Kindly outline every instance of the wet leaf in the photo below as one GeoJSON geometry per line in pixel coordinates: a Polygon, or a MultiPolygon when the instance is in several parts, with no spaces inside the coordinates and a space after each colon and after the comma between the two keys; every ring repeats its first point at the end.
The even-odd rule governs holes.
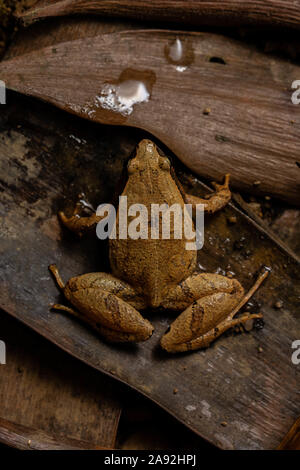
{"type": "Polygon", "coordinates": [[[232,187],[258,193],[268,193],[299,205],[299,183],[300,173],[295,171],[299,151],[300,121],[298,109],[291,101],[292,92],[291,85],[300,75],[300,67],[283,60],[263,55],[251,47],[221,36],[207,33],[191,33],[151,30],[118,32],[63,42],[4,61],[0,65],[0,76],[9,88],[41,99],[80,116],[97,122],[135,127],[146,130],[166,144],[187,166],[200,175],[210,179],[220,179],[224,173],[230,172],[232,176],[232,187]]]}
{"type": "Polygon", "coordinates": [[[175,0],[153,0],[149,2],[142,0],[98,0],[94,1],[86,0],[64,0],[53,2],[53,0],[41,0],[30,10],[21,16],[28,21],[49,16],[55,16],[75,14],[90,14],[165,21],[173,21],[186,24],[201,25],[205,24],[221,26],[244,25],[250,25],[287,26],[299,29],[300,19],[299,9],[300,1],[287,1],[283,3],[278,0],[273,0],[272,2],[258,1],[247,2],[234,0],[220,1],[188,0],[183,1],[175,0]]]}
{"type": "MultiPolygon", "coordinates": [[[[1,211],[1,237],[0,306],[12,315],[31,327],[66,351],[99,370],[110,375],[136,389],[157,403],[201,436],[222,448],[251,449],[268,449],[277,447],[298,416],[299,406],[297,365],[292,363],[292,342],[300,338],[299,285],[299,265],[294,258],[270,239],[268,235],[232,206],[205,220],[205,244],[198,257],[199,269],[211,272],[229,272],[248,289],[253,283],[259,269],[265,264],[272,268],[271,274],[255,295],[248,307],[253,313],[262,312],[265,320],[248,332],[229,332],[213,343],[207,350],[173,356],[164,353],[159,346],[160,338],[174,318],[174,313],[148,311],[145,315],[155,325],[155,332],[150,340],[138,345],[111,345],[106,343],[92,330],[75,319],[50,310],[50,304],[63,301],[48,271],[48,264],[56,262],[64,279],[87,272],[109,270],[106,245],[95,237],[78,239],[58,225],[57,210],[70,208],[82,191],[94,206],[111,200],[123,166],[136,145],[146,134],[136,130],[102,126],[74,117],[36,100],[11,93],[0,117],[0,139],[2,204],[1,211]],[[279,300],[283,303],[280,309],[275,306],[279,300]],[[234,217],[235,224],[227,222],[234,217]]],[[[174,157],[175,170],[185,189],[200,196],[207,189],[174,157]]]]}

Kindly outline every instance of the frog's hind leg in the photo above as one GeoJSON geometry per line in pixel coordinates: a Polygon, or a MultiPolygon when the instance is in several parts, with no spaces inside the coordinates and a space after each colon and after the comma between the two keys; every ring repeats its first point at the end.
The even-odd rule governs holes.
{"type": "Polygon", "coordinates": [[[64,305],[58,304],[54,304],[51,309],[55,310],[64,311],[84,322],[89,324],[91,327],[97,331],[109,341],[112,342],[131,342],[138,341],[138,336],[133,334],[117,331],[113,330],[109,328],[106,328],[99,323],[97,323],[85,317],[79,312],[71,308],[64,305]]]}
{"type": "Polygon", "coordinates": [[[143,308],[144,304],[143,297],[135,292],[135,290],[125,282],[121,281],[109,274],[103,273],[92,273],[72,278],[64,285],[55,264],[48,267],[53,274],[59,287],[75,309],[61,305],[54,305],[53,308],[64,311],[82,320],[90,325],[108,340],[114,342],[143,341],[147,339],[152,335],[153,327],[150,322],[142,317],[136,308],[143,308]]]}
{"type": "Polygon", "coordinates": [[[180,352],[198,349],[208,347],[210,343],[217,338],[227,330],[238,324],[242,324],[249,320],[253,319],[262,318],[263,314],[247,314],[235,319],[233,318],[259,287],[269,273],[266,270],[257,280],[253,286],[249,291],[240,301],[236,302],[236,297],[227,292],[220,292],[205,296],[194,302],[174,321],[170,328],[169,332],[164,335],[161,340],[161,346],[169,352],[180,352]]]}
{"type": "Polygon", "coordinates": [[[170,310],[183,311],[195,301],[197,301],[201,298],[218,293],[226,293],[231,295],[232,299],[236,299],[235,305],[241,300],[244,294],[244,290],[238,280],[217,274],[213,273],[198,273],[194,273],[172,289],[169,289],[164,292],[163,300],[161,303],[162,308],[170,310]]]}

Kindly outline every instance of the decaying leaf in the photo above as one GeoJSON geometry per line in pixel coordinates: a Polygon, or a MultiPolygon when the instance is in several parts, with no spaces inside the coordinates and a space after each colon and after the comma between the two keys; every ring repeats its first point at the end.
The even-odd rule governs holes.
{"type": "Polygon", "coordinates": [[[172,21],[186,24],[201,25],[205,24],[226,26],[239,25],[266,25],[274,27],[278,25],[299,28],[300,22],[300,2],[291,0],[283,2],[279,0],[273,0],[272,2],[235,0],[218,1],[190,0],[153,0],[149,2],[142,0],[63,0],[59,1],[47,0],[41,0],[30,10],[21,16],[28,21],[49,16],[56,16],[74,14],[93,14],[98,15],[150,19],[148,20],[172,21]]]}
{"type": "MultiPolygon", "coordinates": [[[[300,338],[299,305],[299,265],[293,257],[275,243],[248,218],[231,206],[205,219],[205,244],[198,257],[198,269],[210,272],[228,273],[239,280],[247,290],[252,285],[258,271],[264,263],[273,271],[246,308],[254,313],[261,312],[264,316],[264,324],[259,324],[250,332],[231,332],[215,341],[208,349],[190,354],[171,356],[163,352],[159,345],[160,339],[174,318],[174,313],[147,311],[145,315],[155,327],[154,335],[147,341],[138,345],[112,345],[104,342],[93,330],[62,313],[53,313],[49,305],[63,301],[48,271],[48,264],[56,262],[64,279],[87,272],[109,270],[105,243],[93,238],[76,239],[59,225],[57,215],[59,209],[70,210],[79,193],[84,192],[87,200],[95,206],[104,202],[110,202],[125,162],[144,133],[135,129],[116,128],[97,125],[72,116],[36,100],[9,92],[8,101],[0,116],[1,133],[0,138],[2,204],[1,213],[1,250],[0,307],[84,362],[126,383],[156,402],[197,433],[221,448],[252,449],[268,449],[277,447],[298,416],[299,406],[297,365],[292,362],[293,340],[300,338]]],[[[175,170],[188,193],[203,195],[203,185],[174,159],[175,170]]]]}
{"type": "Polygon", "coordinates": [[[163,142],[192,170],[209,179],[220,179],[224,173],[230,172],[232,176],[232,187],[258,193],[267,193],[299,205],[299,175],[295,170],[299,149],[299,110],[291,101],[293,81],[300,77],[300,67],[283,60],[258,53],[255,49],[225,37],[207,33],[189,33],[154,30],[117,32],[65,42],[46,47],[0,63],[0,78],[5,81],[8,88],[42,99],[70,112],[96,122],[137,127],[148,131],[163,142]]]}

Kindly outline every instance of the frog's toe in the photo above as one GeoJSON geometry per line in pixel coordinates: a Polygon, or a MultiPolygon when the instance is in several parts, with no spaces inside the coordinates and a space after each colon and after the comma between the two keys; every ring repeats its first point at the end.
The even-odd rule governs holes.
{"type": "Polygon", "coordinates": [[[211,183],[215,190],[219,192],[220,191],[225,190],[229,190],[229,188],[230,174],[226,174],[224,178],[224,183],[222,184],[218,184],[218,183],[213,181],[212,183],[211,183]]]}
{"type": "Polygon", "coordinates": [[[224,188],[228,189],[229,185],[230,178],[230,174],[228,174],[230,173],[226,174],[224,178],[224,182],[223,184],[224,188]]]}

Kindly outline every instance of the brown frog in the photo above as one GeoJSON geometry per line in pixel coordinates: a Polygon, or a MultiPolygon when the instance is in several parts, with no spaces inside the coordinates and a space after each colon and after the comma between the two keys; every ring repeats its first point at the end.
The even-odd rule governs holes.
{"type": "MultiPolygon", "coordinates": [[[[234,316],[256,290],[267,275],[267,270],[261,275],[245,297],[242,285],[237,280],[216,274],[196,272],[197,250],[186,250],[186,240],[183,236],[180,240],[173,237],[169,239],[122,239],[118,238],[109,240],[110,263],[112,274],[99,272],[86,274],[71,278],[65,286],[54,264],[49,267],[56,279],[58,285],[75,309],[61,305],[54,305],[55,309],[63,310],[87,322],[108,340],[114,342],[145,341],[152,335],[153,325],[138,312],[147,308],[161,308],[182,312],[172,324],[169,330],[161,339],[161,346],[169,352],[187,351],[205,347],[232,326],[244,323],[250,319],[262,318],[262,314],[246,314],[234,320],[234,316]]],[[[176,179],[168,158],[160,154],[154,143],[149,140],[142,140],[137,149],[136,156],[128,162],[128,178],[122,196],[127,196],[128,207],[133,203],[144,204],[151,214],[151,204],[179,204],[182,208],[185,203],[190,203],[195,211],[197,204],[203,204],[205,212],[212,213],[224,207],[231,198],[228,174],[223,185],[213,183],[215,191],[205,199],[185,194],[176,179]]],[[[79,215],[80,209],[78,204],[72,216],[68,219],[63,212],[59,213],[60,220],[69,229],[80,234],[95,227],[102,218],[96,214],[84,218],[79,215]]],[[[116,225],[118,230],[118,216],[118,212],[116,225]]]]}

